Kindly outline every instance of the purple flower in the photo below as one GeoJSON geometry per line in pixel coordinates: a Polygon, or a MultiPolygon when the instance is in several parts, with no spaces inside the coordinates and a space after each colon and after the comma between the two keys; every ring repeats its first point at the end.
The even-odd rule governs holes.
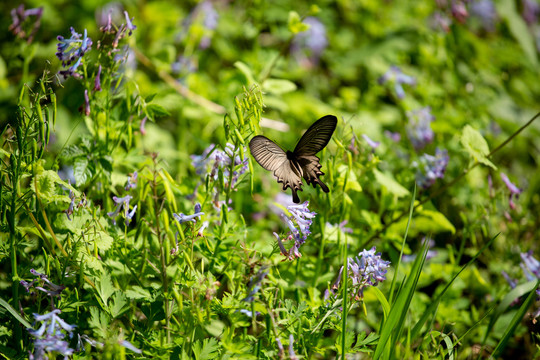
{"type": "Polygon", "coordinates": [[[62,36],[58,35],[57,39],[59,42],[57,45],[57,51],[56,55],[62,63],[63,67],[65,67],[74,64],[66,69],[59,72],[60,75],[63,75],[64,79],[70,76],[73,76],[77,78],[82,78],[82,74],[77,73],[77,68],[80,66],[82,58],[86,52],[90,50],[93,41],[87,36],[87,29],[84,30],[84,36],[81,40],[81,34],[77,34],[72,26],[70,29],[72,35],[70,39],[66,39],[62,36]]]}
{"type": "Polygon", "coordinates": [[[32,359],[46,359],[46,353],[55,352],[66,357],[73,354],[74,350],[69,347],[69,343],[64,340],[67,334],[71,337],[75,326],[68,324],[57,315],[61,313],[60,309],[56,309],[51,312],[43,315],[33,313],[36,323],[42,323],[38,330],[31,329],[27,331],[34,337],[34,353],[30,355],[32,359]]]}
{"type": "Polygon", "coordinates": [[[289,336],[289,356],[290,360],[298,360],[298,358],[295,353],[294,350],[294,346],[293,348],[294,342],[294,337],[292,333],[289,336]]]}
{"type": "Polygon", "coordinates": [[[417,168],[416,177],[416,181],[419,186],[425,189],[428,188],[434,184],[437,178],[443,178],[449,161],[449,158],[447,150],[441,150],[437,148],[435,156],[424,154],[420,157],[419,162],[413,162],[413,166],[417,168]]]}
{"type": "Polygon", "coordinates": [[[367,142],[370,147],[374,150],[380,145],[380,142],[373,141],[373,140],[369,138],[366,134],[362,134],[363,139],[367,142]]]}
{"type": "Polygon", "coordinates": [[[137,185],[137,181],[138,173],[137,171],[133,171],[135,172],[129,176],[128,175],[127,183],[125,187],[125,190],[128,191],[131,189],[135,189],[137,185]]]}
{"type": "Polygon", "coordinates": [[[416,83],[414,78],[410,76],[404,74],[399,67],[395,66],[391,66],[389,70],[383,75],[378,79],[379,84],[384,84],[389,83],[393,84],[395,89],[396,95],[399,99],[403,99],[405,97],[405,93],[402,84],[414,85],[416,83]]]}
{"type": "Polygon", "coordinates": [[[522,16],[525,21],[529,26],[534,25],[538,21],[538,17],[540,14],[540,5],[537,1],[533,0],[523,0],[522,3],[522,16]]]}
{"type": "Polygon", "coordinates": [[[119,198],[115,196],[113,196],[113,200],[117,206],[114,212],[108,212],[107,215],[113,219],[113,224],[117,225],[116,224],[116,218],[122,208],[124,209],[124,214],[126,218],[126,224],[129,224],[129,221],[131,221],[130,217],[128,222],[128,217],[129,215],[133,216],[134,212],[129,213],[129,203],[133,196],[127,195],[125,197],[119,198]]]}
{"type": "Polygon", "coordinates": [[[204,236],[204,230],[209,226],[209,222],[208,221],[204,221],[198,231],[197,235],[200,237],[204,236]]]}
{"type": "Polygon", "coordinates": [[[33,28],[27,38],[27,43],[31,43],[40,26],[41,19],[43,12],[43,7],[36,8],[30,9],[25,10],[23,3],[16,8],[11,9],[12,24],[9,26],[9,30],[16,36],[23,39],[27,36],[27,32],[24,28],[26,24],[27,26],[33,28]],[[25,24],[25,22],[29,16],[35,16],[34,22],[25,24]]]}
{"type": "Polygon", "coordinates": [[[124,11],[124,13],[126,21],[126,27],[129,31],[128,35],[130,36],[132,35],[132,31],[136,29],[137,28],[132,22],[134,18],[132,16],[131,20],[127,11],[124,11]]]}
{"type": "Polygon", "coordinates": [[[524,253],[520,253],[520,255],[522,262],[520,265],[524,272],[528,280],[531,281],[540,279],[540,262],[532,256],[532,251],[524,253]]]}
{"type": "Polygon", "coordinates": [[[125,340],[121,340],[120,339],[119,344],[127,349],[128,349],[138,354],[142,354],[142,350],[141,350],[137,348],[132,344],[129,341],[125,340]]]}
{"type": "Polygon", "coordinates": [[[326,226],[336,227],[341,231],[345,233],[353,233],[353,230],[350,228],[345,226],[348,222],[348,220],[343,220],[341,223],[337,224],[331,224],[328,222],[327,221],[326,226]]]}
{"type": "Polygon", "coordinates": [[[205,49],[210,46],[211,40],[210,33],[216,29],[218,24],[219,18],[219,13],[215,9],[211,1],[207,0],[200,3],[195,7],[184,21],[183,28],[183,32],[186,33],[188,32],[188,28],[194,23],[200,23],[202,27],[207,32],[203,32],[199,45],[200,49],[205,49]]]}
{"type": "Polygon", "coordinates": [[[468,16],[468,12],[467,10],[464,2],[460,0],[454,0],[456,1],[452,1],[451,10],[450,8],[453,17],[459,22],[463,24],[466,20],[468,16]]]}
{"type": "Polygon", "coordinates": [[[281,360],[283,358],[284,354],[284,350],[283,346],[279,337],[276,338],[276,342],[278,349],[278,356],[281,360]]]}
{"type": "Polygon", "coordinates": [[[386,130],[385,129],[384,133],[386,137],[393,141],[397,143],[398,142],[401,140],[401,134],[398,132],[393,132],[386,130]]]}
{"type": "Polygon", "coordinates": [[[447,33],[450,31],[450,27],[452,23],[451,19],[445,14],[441,12],[437,11],[431,16],[430,23],[432,28],[436,30],[443,31],[447,33]]]}
{"type": "Polygon", "coordinates": [[[75,197],[75,193],[70,189],[69,193],[69,197],[71,201],[69,206],[67,210],[65,210],[68,220],[72,221],[71,220],[70,216],[72,215],[74,211],[75,197]]]}
{"type": "MultiPolygon", "coordinates": [[[[218,180],[219,176],[219,172],[223,172],[223,178],[225,182],[225,187],[230,187],[235,191],[235,186],[240,176],[248,170],[248,161],[247,156],[244,156],[244,160],[242,161],[239,155],[236,155],[233,160],[234,146],[228,142],[224,150],[225,151],[217,150],[214,144],[212,144],[204,150],[202,155],[191,155],[192,164],[195,169],[197,174],[204,176],[208,173],[213,180],[218,180]],[[230,177],[230,170],[232,164],[233,168],[232,178],[230,177]],[[231,184],[228,183],[230,178],[231,178],[231,184]]],[[[245,148],[242,148],[241,151],[245,152],[245,148]]]]}
{"type": "Polygon", "coordinates": [[[195,213],[192,215],[185,215],[182,213],[179,214],[173,213],[173,217],[181,224],[185,222],[191,222],[195,223],[197,218],[203,215],[204,215],[204,213],[199,211],[201,210],[200,204],[196,204],[195,207],[195,213]]]}
{"type": "Polygon", "coordinates": [[[102,67],[103,66],[99,65],[97,74],[95,79],[94,86],[94,91],[100,91],[102,90],[101,86],[101,82],[100,78],[102,69],[102,67]]]}
{"type": "Polygon", "coordinates": [[[291,51],[299,61],[307,60],[309,66],[317,64],[323,52],[328,47],[328,41],[324,24],[320,20],[315,17],[306,17],[303,22],[310,27],[306,30],[295,35],[291,45],[291,51]]]}
{"type": "Polygon", "coordinates": [[[433,142],[434,134],[431,128],[430,123],[436,119],[431,113],[431,107],[425,107],[407,112],[408,122],[406,126],[406,133],[413,146],[417,151],[425,147],[429,143],[433,142]]]}
{"type": "Polygon", "coordinates": [[[30,272],[39,279],[34,279],[31,283],[23,280],[20,281],[20,284],[24,287],[27,292],[29,292],[31,287],[34,287],[34,284],[40,280],[44,283],[40,286],[35,286],[35,289],[45,292],[49,296],[56,296],[60,297],[61,292],[65,289],[65,286],[59,285],[54,284],[49,280],[47,275],[40,273],[33,269],[30,270],[30,272]]]}
{"type": "Polygon", "coordinates": [[[491,0],[478,0],[471,3],[470,8],[471,15],[478,18],[481,22],[482,26],[486,31],[493,32],[495,29],[495,23],[497,19],[497,15],[496,11],[495,6],[491,0]]]}
{"type": "Polygon", "coordinates": [[[278,245],[282,254],[290,260],[301,257],[299,249],[311,233],[309,228],[312,223],[312,219],[316,216],[316,212],[310,212],[308,208],[309,202],[307,201],[302,204],[296,204],[287,206],[288,211],[291,213],[291,216],[287,216],[283,213],[280,214],[281,218],[284,220],[290,231],[286,237],[287,240],[295,240],[294,244],[288,252],[282,243],[285,239],[282,240],[275,232],[274,234],[278,241],[278,245]]]}
{"type": "Polygon", "coordinates": [[[501,271],[501,273],[508,283],[513,290],[517,285],[517,281],[514,279],[510,278],[510,277],[505,271],[501,271]]]}
{"type": "Polygon", "coordinates": [[[509,201],[509,205],[511,209],[515,209],[516,206],[514,202],[514,198],[517,198],[522,192],[522,190],[520,189],[510,181],[506,174],[501,172],[500,176],[510,192],[509,201]]]}
{"type": "Polygon", "coordinates": [[[264,279],[268,274],[268,272],[267,267],[263,266],[257,273],[254,277],[252,277],[248,285],[249,290],[248,295],[241,301],[252,302],[253,302],[255,294],[257,294],[261,287],[261,284],[264,279]]]}
{"type": "Polygon", "coordinates": [[[147,119],[146,115],[141,121],[139,130],[142,135],[145,135],[146,133],[145,125],[147,120],[147,119]]]}
{"type": "Polygon", "coordinates": [[[89,116],[91,112],[90,102],[89,99],[88,91],[89,90],[85,89],[84,94],[84,103],[83,107],[84,113],[86,116],[89,116]]]}
{"type": "Polygon", "coordinates": [[[381,253],[375,253],[376,249],[374,246],[371,250],[362,250],[354,259],[348,258],[348,275],[352,282],[352,288],[356,300],[359,300],[363,298],[363,293],[365,287],[372,286],[377,286],[379,282],[383,282],[386,278],[385,276],[390,263],[389,261],[385,261],[381,259],[381,253]]]}

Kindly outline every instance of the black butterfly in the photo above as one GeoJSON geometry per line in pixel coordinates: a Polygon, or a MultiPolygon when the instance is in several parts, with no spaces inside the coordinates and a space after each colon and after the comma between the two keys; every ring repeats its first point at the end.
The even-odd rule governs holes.
{"type": "Polygon", "coordinates": [[[297,194],[298,190],[302,191],[302,177],[305,179],[307,184],[312,184],[314,188],[318,183],[323,191],[328,193],[329,189],[318,177],[325,174],[320,170],[322,166],[319,162],[320,159],[315,155],[323,149],[329,142],[337,124],[337,118],[331,115],[327,115],[316,121],[305,133],[300,139],[293,152],[289,151],[285,152],[276,143],[261,135],[253,137],[249,145],[251,153],[257,162],[266,170],[272,171],[278,182],[283,184],[283,190],[291,188],[294,202],[299,204],[300,200],[297,194]]]}

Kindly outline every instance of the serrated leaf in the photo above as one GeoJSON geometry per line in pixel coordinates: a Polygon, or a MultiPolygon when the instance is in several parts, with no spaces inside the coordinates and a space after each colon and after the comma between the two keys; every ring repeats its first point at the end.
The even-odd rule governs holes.
{"type": "Polygon", "coordinates": [[[125,294],[127,298],[136,300],[139,299],[145,299],[149,300],[153,298],[149,291],[139,286],[132,286],[131,288],[127,290],[125,294]]]}
{"type": "Polygon", "coordinates": [[[108,300],[116,290],[113,285],[111,279],[110,274],[106,272],[102,272],[100,278],[96,280],[95,284],[98,295],[104,305],[107,306],[108,300]]]}
{"type": "Polygon", "coordinates": [[[48,203],[53,202],[56,194],[56,183],[62,182],[57,173],[51,170],[42,171],[37,174],[31,182],[31,187],[34,192],[37,193],[43,203],[48,203]]]}
{"type": "Polygon", "coordinates": [[[206,338],[201,344],[201,341],[196,341],[193,345],[193,352],[196,360],[206,360],[215,358],[214,354],[217,352],[219,347],[216,339],[212,338],[206,338]]]}
{"type": "Polygon", "coordinates": [[[262,85],[262,89],[267,92],[273,94],[280,95],[294,91],[298,88],[294,82],[284,79],[266,79],[262,85]]]}
{"type": "Polygon", "coordinates": [[[113,294],[111,304],[109,308],[110,313],[113,318],[116,318],[129,309],[129,304],[126,297],[122,292],[118,291],[117,291],[113,294]]]}
{"type": "Polygon", "coordinates": [[[83,150],[78,146],[74,145],[70,145],[65,148],[64,149],[61,153],[61,158],[65,160],[70,160],[77,157],[82,156],[85,154],[83,150]]]}
{"type": "Polygon", "coordinates": [[[397,182],[391,175],[382,173],[376,169],[373,170],[376,179],[378,183],[385,187],[389,192],[397,196],[398,198],[409,195],[411,193],[407,189],[397,182]]]}
{"type": "Polygon", "coordinates": [[[460,141],[463,146],[468,153],[477,161],[488,166],[492,167],[494,170],[498,168],[486,157],[490,153],[488,144],[481,134],[476,130],[469,125],[466,125],[463,129],[460,141]]]}
{"type": "Polygon", "coordinates": [[[101,311],[93,305],[90,309],[90,317],[88,323],[90,327],[94,329],[97,334],[102,337],[106,337],[109,327],[110,323],[109,318],[105,313],[101,311]]]}

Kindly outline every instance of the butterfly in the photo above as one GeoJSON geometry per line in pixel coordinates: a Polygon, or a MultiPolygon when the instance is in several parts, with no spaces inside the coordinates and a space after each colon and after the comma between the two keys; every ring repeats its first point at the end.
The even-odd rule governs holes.
{"type": "Polygon", "coordinates": [[[294,202],[299,204],[300,200],[296,191],[302,191],[302,177],[315,188],[317,183],[325,193],[329,193],[329,188],[320,180],[319,176],[325,174],[320,170],[322,166],[319,158],[315,155],[323,149],[328,144],[337,125],[337,117],[330,115],[326,115],[312,124],[300,139],[295,147],[294,151],[285,151],[274,142],[263,136],[259,135],[252,138],[249,145],[251,153],[257,162],[266,170],[272,171],[278,182],[283,184],[283,190],[290,188],[292,192],[294,202]]]}

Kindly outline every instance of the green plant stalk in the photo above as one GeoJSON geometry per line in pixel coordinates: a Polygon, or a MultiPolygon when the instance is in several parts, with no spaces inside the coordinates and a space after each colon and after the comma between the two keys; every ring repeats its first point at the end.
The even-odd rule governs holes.
{"type": "MultiPolygon", "coordinates": [[[[343,251],[343,264],[344,269],[343,279],[343,303],[342,326],[342,341],[341,345],[342,353],[342,360],[346,360],[346,332],[348,309],[347,310],[348,288],[348,269],[347,236],[345,235],[343,251]]],[[[338,242],[340,237],[340,233],[338,233],[338,242]]]]}
{"type": "MultiPolygon", "coordinates": [[[[414,206],[414,210],[442,194],[448,189],[454,185],[467,175],[472,169],[481,164],[477,161],[466,169],[459,175],[451,181],[435,191],[426,198],[414,206]]],[[[529,126],[540,116],[540,111],[516,131],[487,155],[488,159],[496,153],[505,146],[511,141],[525,129],[529,126]]],[[[407,213],[407,211],[402,211],[399,215],[391,220],[383,227],[375,232],[366,242],[363,246],[366,246],[377,237],[392,225],[402,219],[407,213]]]]}
{"type": "Polygon", "coordinates": [[[169,344],[171,339],[170,334],[170,313],[169,309],[168,286],[167,268],[165,252],[165,246],[163,238],[161,234],[161,230],[159,224],[159,208],[158,204],[157,183],[157,172],[155,160],[154,161],[154,166],[152,188],[154,202],[155,228],[157,237],[160,244],[160,249],[161,275],[163,284],[164,306],[166,326],[166,334],[167,344],[169,344]]]}

